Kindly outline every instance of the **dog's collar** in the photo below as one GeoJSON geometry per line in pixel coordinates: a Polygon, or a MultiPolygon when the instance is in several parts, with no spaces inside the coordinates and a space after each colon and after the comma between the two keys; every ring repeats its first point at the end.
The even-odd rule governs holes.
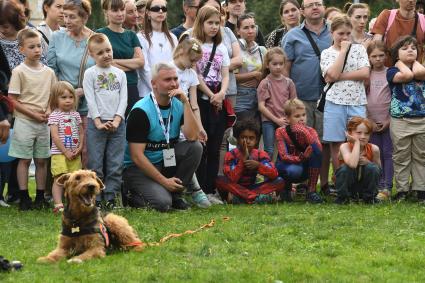
{"type": "Polygon", "coordinates": [[[93,234],[97,234],[97,233],[101,234],[103,238],[105,243],[105,247],[108,247],[110,244],[108,232],[107,228],[104,224],[100,223],[99,224],[96,219],[94,222],[89,224],[84,227],[81,227],[73,225],[72,227],[64,225],[62,225],[62,230],[61,234],[65,236],[72,237],[77,237],[85,235],[93,234]]]}
{"type": "MultiPolygon", "coordinates": [[[[84,223],[82,226],[80,222],[82,219],[75,220],[70,214],[68,204],[64,211],[64,216],[71,221],[71,225],[66,225],[62,221],[62,230],[61,234],[65,236],[72,237],[77,237],[85,235],[93,234],[97,234],[97,233],[101,234],[104,240],[106,248],[110,245],[107,227],[103,224],[98,222],[98,216],[97,216],[99,212],[97,208],[94,209],[92,213],[95,217],[93,221],[89,223],[84,223]]],[[[85,216],[85,220],[89,217],[85,216]]]]}

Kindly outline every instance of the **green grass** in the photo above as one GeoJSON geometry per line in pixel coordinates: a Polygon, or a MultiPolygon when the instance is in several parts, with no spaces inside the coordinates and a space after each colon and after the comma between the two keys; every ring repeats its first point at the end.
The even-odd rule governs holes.
{"type": "Polygon", "coordinates": [[[45,255],[55,247],[60,227],[60,218],[47,211],[33,211],[22,213],[15,208],[0,208],[0,254],[9,259],[21,260],[24,265],[23,271],[0,275],[0,282],[273,282],[277,281],[290,282],[425,282],[425,227],[422,222],[425,217],[425,207],[408,202],[399,204],[387,204],[372,206],[353,204],[346,206],[327,204],[314,206],[302,203],[255,206],[217,206],[207,210],[193,209],[189,211],[163,214],[144,210],[117,210],[118,214],[125,216],[138,232],[144,242],[156,241],[165,235],[199,227],[214,218],[217,222],[214,227],[195,234],[173,239],[158,247],[149,247],[143,252],[114,253],[103,259],[95,259],[80,265],[70,264],[63,261],[58,264],[48,265],[35,263],[38,256],[45,255]],[[222,221],[224,216],[230,216],[230,221],[222,221]]]}

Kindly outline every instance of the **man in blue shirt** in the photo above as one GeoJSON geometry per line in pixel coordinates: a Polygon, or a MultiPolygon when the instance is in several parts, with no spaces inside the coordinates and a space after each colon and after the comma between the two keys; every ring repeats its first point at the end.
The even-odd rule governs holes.
{"type": "MultiPolygon", "coordinates": [[[[306,105],[307,125],[314,128],[317,132],[321,141],[323,137],[323,114],[316,109],[317,102],[324,86],[321,76],[320,63],[320,59],[315,52],[304,30],[304,29],[309,33],[316,44],[320,52],[328,48],[332,45],[332,40],[329,27],[326,24],[324,18],[325,7],[322,0],[304,0],[302,3],[301,11],[305,19],[303,23],[298,27],[293,28],[282,38],[282,46],[286,54],[288,60],[285,64],[285,70],[286,76],[290,77],[294,82],[297,90],[297,96],[306,105]]],[[[321,180],[322,188],[327,185],[327,180],[329,168],[330,153],[328,145],[323,144],[323,158],[321,174],[321,180]]]]}
{"type": "Polygon", "coordinates": [[[202,145],[198,142],[199,128],[186,95],[179,89],[177,73],[175,67],[166,63],[160,63],[154,66],[152,73],[152,84],[153,92],[147,95],[141,100],[135,104],[128,117],[127,124],[127,143],[125,157],[124,183],[130,194],[129,202],[131,206],[138,207],[149,206],[160,211],[167,211],[172,208],[179,209],[187,209],[188,205],[182,198],[182,192],[184,188],[191,180],[199,164],[202,153],[202,145]],[[179,142],[180,129],[186,137],[186,141],[179,142]]]}

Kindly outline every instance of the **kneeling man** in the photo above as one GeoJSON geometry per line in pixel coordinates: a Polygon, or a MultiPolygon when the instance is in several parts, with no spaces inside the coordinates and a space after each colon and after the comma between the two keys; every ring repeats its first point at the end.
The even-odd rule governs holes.
{"type": "Polygon", "coordinates": [[[182,199],[182,192],[184,188],[191,180],[199,164],[202,153],[202,145],[198,142],[199,128],[187,97],[179,88],[178,79],[175,67],[166,63],[159,63],[152,68],[152,92],[136,103],[129,114],[127,122],[127,143],[125,157],[124,185],[129,192],[129,204],[134,207],[150,207],[160,211],[167,211],[172,208],[179,209],[186,209],[190,206],[182,199]],[[185,141],[179,142],[180,129],[186,137],[185,141]]]}

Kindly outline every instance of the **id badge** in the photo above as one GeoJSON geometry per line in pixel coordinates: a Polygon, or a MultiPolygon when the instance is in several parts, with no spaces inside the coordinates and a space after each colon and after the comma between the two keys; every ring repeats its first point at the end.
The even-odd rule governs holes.
{"type": "Polygon", "coordinates": [[[176,166],[175,152],[173,147],[169,149],[164,149],[163,152],[164,167],[171,167],[176,166]]]}

